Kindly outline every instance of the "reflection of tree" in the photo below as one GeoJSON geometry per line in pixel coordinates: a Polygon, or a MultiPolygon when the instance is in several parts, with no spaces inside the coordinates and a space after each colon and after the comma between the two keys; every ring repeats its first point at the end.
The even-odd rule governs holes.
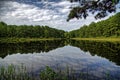
{"type": "Polygon", "coordinates": [[[21,43],[7,44],[3,43],[5,44],[0,44],[0,57],[4,58],[5,56],[9,54],[19,53],[23,54],[21,53],[32,53],[37,52],[35,53],[45,52],[49,52],[51,50],[55,49],[59,47],[66,46],[64,44],[64,40],[55,40],[53,41],[43,41],[35,42],[25,43],[21,43]]]}
{"type": "Polygon", "coordinates": [[[86,41],[71,41],[71,45],[74,46],[78,47],[82,50],[86,52],[88,51],[92,54],[90,55],[94,55],[92,56],[96,55],[107,58],[108,59],[111,61],[115,62],[117,65],[120,65],[120,43],[116,43],[104,42],[100,42],[86,41]]]}
{"type": "Polygon", "coordinates": [[[69,44],[73,46],[79,47],[82,50],[86,52],[89,51],[93,56],[96,55],[107,58],[108,59],[111,61],[115,62],[118,65],[120,65],[120,43],[115,43],[105,42],[101,42],[85,41],[81,41],[69,40],[71,41],[67,40],[55,40],[51,41],[41,41],[37,42],[23,43],[6,44],[4,43],[5,44],[0,44],[0,57],[4,58],[6,56],[9,54],[22,53],[20,54],[25,53],[32,53],[37,52],[35,53],[45,52],[49,52],[51,50],[55,49],[59,47],[62,47],[68,44],[69,44]]]}

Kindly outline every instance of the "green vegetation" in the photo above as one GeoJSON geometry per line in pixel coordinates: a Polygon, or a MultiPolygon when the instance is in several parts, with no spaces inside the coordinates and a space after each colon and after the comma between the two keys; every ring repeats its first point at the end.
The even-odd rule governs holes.
{"type": "MultiPolygon", "coordinates": [[[[0,22],[0,52],[3,54],[0,54],[3,58],[8,54],[21,53],[25,53],[42,52],[46,52],[50,50],[52,50],[58,47],[58,46],[62,46],[66,45],[69,41],[69,40],[64,43],[64,41],[56,41],[58,40],[66,38],[67,39],[71,38],[77,40],[83,40],[80,42],[74,42],[70,42],[71,45],[79,47],[83,50],[85,51],[89,51],[93,56],[97,54],[99,56],[101,56],[107,58],[111,61],[115,62],[118,65],[120,65],[119,60],[119,54],[118,54],[120,46],[118,46],[120,45],[115,43],[111,44],[109,42],[107,43],[102,43],[92,42],[94,43],[87,41],[88,42],[84,42],[84,40],[99,41],[111,41],[115,42],[116,41],[120,41],[120,13],[119,13],[114,16],[113,16],[106,20],[95,23],[94,22],[87,26],[86,25],[81,28],[80,29],[69,32],[65,32],[65,31],[52,28],[50,28],[47,26],[31,26],[23,25],[19,26],[13,25],[7,25],[6,23],[2,22],[0,22]],[[51,40],[57,40],[55,41],[51,42],[53,41],[51,40]],[[55,44],[57,46],[52,46],[55,44]],[[103,54],[100,53],[105,53],[103,54]],[[115,44],[115,48],[114,46],[115,44]]],[[[58,71],[55,70],[47,66],[47,67],[39,72],[39,76],[37,77],[26,71],[26,68],[23,68],[23,67],[19,69],[19,73],[15,66],[11,65],[12,66],[4,67],[4,66],[0,68],[0,80],[79,80],[89,78],[87,77],[98,80],[94,77],[87,73],[80,73],[76,75],[76,71],[75,73],[74,70],[68,68],[65,70],[57,69],[58,71]]]]}
{"type": "Polygon", "coordinates": [[[0,43],[19,43],[32,42],[45,41],[57,40],[61,40],[61,38],[0,38],[0,43]]]}
{"type": "Polygon", "coordinates": [[[23,65],[20,67],[16,67],[13,65],[9,65],[11,66],[5,67],[4,66],[0,68],[0,80],[68,80],[64,78],[68,77],[66,76],[61,76],[60,72],[59,74],[49,67],[47,66],[44,70],[40,71],[40,73],[38,77],[37,77],[31,73],[31,75],[23,65]]]}
{"type": "MultiPolygon", "coordinates": [[[[88,72],[80,72],[77,77],[75,74],[76,73],[75,70],[71,69],[68,67],[67,66],[65,70],[63,70],[59,68],[57,70],[50,68],[52,67],[46,66],[46,68],[42,70],[40,70],[38,75],[32,74],[34,73],[29,73],[29,72],[26,67],[23,66],[23,65],[19,67],[17,67],[13,65],[10,65],[7,67],[4,66],[0,67],[0,80],[88,80],[88,75],[89,76],[88,72]]],[[[109,73],[105,73],[106,78],[104,79],[111,79],[112,76],[109,75],[109,73]]],[[[94,79],[100,79],[95,77],[93,77],[95,76],[90,76],[89,78],[94,79]]]]}
{"type": "Polygon", "coordinates": [[[103,42],[120,42],[120,38],[115,37],[117,38],[111,37],[100,37],[96,38],[72,38],[72,40],[77,40],[90,41],[103,42]]]}
{"type": "Polygon", "coordinates": [[[35,41],[46,40],[62,39],[67,38],[65,39],[73,38],[78,40],[79,37],[79,40],[91,40],[108,41],[120,41],[120,13],[117,13],[117,14],[113,16],[106,20],[105,20],[95,23],[94,22],[92,23],[88,26],[84,25],[84,26],[77,30],[74,30],[70,32],[65,32],[65,31],[52,28],[50,28],[47,26],[34,26],[30,25],[32,26],[23,25],[19,26],[13,25],[7,25],[6,23],[2,22],[0,22],[0,42],[3,43],[8,43],[25,42],[35,41]]]}
{"type": "Polygon", "coordinates": [[[72,8],[68,16],[67,22],[68,21],[74,18],[81,19],[82,18],[86,19],[90,13],[94,14],[95,19],[100,19],[105,17],[108,16],[108,13],[116,12],[116,5],[119,4],[119,0],[68,0],[71,2],[77,2],[81,5],[80,6],[74,7],[72,8]]]}
{"type": "Polygon", "coordinates": [[[7,67],[2,66],[0,69],[0,80],[75,80],[78,78],[73,75],[70,76],[71,73],[73,73],[73,70],[68,67],[63,71],[62,71],[59,67],[57,71],[53,69],[48,66],[46,66],[46,68],[42,70],[40,70],[38,75],[37,76],[32,73],[29,73],[29,71],[27,71],[27,68],[23,66],[23,65],[19,67],[15,67],[14,65],[10,65],[7,67]]]}
{"type": "Polygon", "coordinates": [[[64,35],[65,31],[52,28],[51,28],[47,26],[38,26],[36,25],[37,26],[33,26],[31,25],[32,26],[23,25],[19,26],[13,25],[7,25],[6,23],[2,22],[0,22],[0,38],[64,38],[64,35]]]}
{"type": "Polygon", "coordinates": [[[117,13],[117,14],[113,16],[106,20],[105,20],[95,23],[94,22],[92,23],[88,26],[86,26],[86,25],[77,30],[76,30],[69,32],[69,36],[72,38],[94,38],[98,37],[102,38],[100,37],[105,38],[109,37],[113,38],[117,38],[115,37],[119,38],[120,34],[120,13],[117,13]]]}
{"type": "Polygon", "coordinates": [[[65,38],[65,31],[52,28],[51,28],[47,26],[34,26],[30,25],[32,26],[23,25],[19,26],[13,25],[7,25],[6,23],[2,22],[0,22],[0,43],[15,43],[22,42],[20,43],[27,42],[37,41],[46,40],[58,40],[62,38],[65,38]]]}

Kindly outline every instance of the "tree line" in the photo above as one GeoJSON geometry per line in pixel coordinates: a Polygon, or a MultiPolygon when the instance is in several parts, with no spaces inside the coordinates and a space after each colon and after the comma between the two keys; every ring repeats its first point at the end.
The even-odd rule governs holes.
{"type": "Polygon", "coordinates": [[[43,26],[35,25],[37,26],[29,25],[30,26],[26,25],[19,25],[21,26],[13,25],[7,25],[6,23],[2,22],[0,22],[0,38],[14,38],[12,37],[17,38],[74,38],[78,37],[83,38],[87,38],[102,37],[119,37],[120,35],[120,13],[117,13],[117,14],[109,18],[109,19],[98,22],[97,23],[93,22],[89,25],[85,25],[79,29],[68,32],[62,31],[64,30],[60,30],[53,28],[51,28],[47,26],[43,26]]]}
{"type": "Polygon", "coordinates": [[[97,23],[93,22],[89,25],[87,25],[89,26],[85,25],[79,29],[71,31],[70,33],[69,31],[69,37],[73,38],[77,37],[84,38],[99,37],[112,37],[112,36],[116,37],[120,36],[120,13],[117,13],[117,14],[109,18],[109,19],[98,22],[97,23]]]}
{"type": "Polygon", "coordinates": [[[7,25],[6,23],[2,22],[0,22],[0,38],[8,38],[12,37],[19,38],[64,38],[64,35],[65,31],[56,29],[55,28],[51,28],[47,26],[41,26],[37,25],[35,26],[29,25],[31,26],[25,25],[19,25],[21,26],[13,25],[7,25]]]}

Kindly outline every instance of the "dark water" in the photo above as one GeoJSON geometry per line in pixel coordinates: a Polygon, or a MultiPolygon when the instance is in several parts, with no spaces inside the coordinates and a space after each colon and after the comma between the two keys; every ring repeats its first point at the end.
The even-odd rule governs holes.
{"type": "Polygon", "coordinates": [[[26,43],[8,44],[0,44],[0,66],[4,65],[6,66],[12,64],[17,66],[23,64],[27,67],[28,70],[37,74],[39,70],[40,70],[46,67],[44,66],[49,66],[53,68],[56,68],[56,66],[64,70],[66,67],[67,66],[72,67],[75,71],[76,75],[79,73],[87,73],[87,78],[92,80],[93,78],[97,80],[98,78],[99,80],[104,79],[102,80],[109,78],[112,80],[120,80],[120,43],[101,42],[86,41],[82,41],[68,40],[70,41],[62,40],[57,40],[55,41],[46,41],[34,42],[26,43]],[[106,76],[107,73],[110,76],[106,76]]]}

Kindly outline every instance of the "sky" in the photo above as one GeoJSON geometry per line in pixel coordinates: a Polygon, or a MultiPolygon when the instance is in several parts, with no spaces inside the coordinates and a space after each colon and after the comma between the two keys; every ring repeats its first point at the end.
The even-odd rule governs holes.
{"type": "MultiPolygon", "coordinates": [[[[3,21],[7,23],[7,24],[14,25],[45,25],[49,26],[53,28],[61,29],[62,30],[69,31],[73,30],[78,29],[84,25],[87,25],[94,21],[95,21],[95,22],[100,21],[100,18],[99,20],[95,20],[94,17],[94,15],[90,14],[88,15],[90,16],[86,18],[88,19],[84,19],[76,20],[78,19],[73,19],[68,22],[66,20],[70,10],[71,10],[71,7],[74,7],[79,5],[79,3],[70,3],[69,1],[65,0],[34,0],[2,0],[4,1],[0,1],[0,21],[3,21]]],[[[107,19],[108,18],[112,15],[116,14],[115,13],[111,13],[110,15],[102,19],[101,20],[107,19]]],[[[117,12],[120,12],[120,2],[117,6],[117,12]]]]}

